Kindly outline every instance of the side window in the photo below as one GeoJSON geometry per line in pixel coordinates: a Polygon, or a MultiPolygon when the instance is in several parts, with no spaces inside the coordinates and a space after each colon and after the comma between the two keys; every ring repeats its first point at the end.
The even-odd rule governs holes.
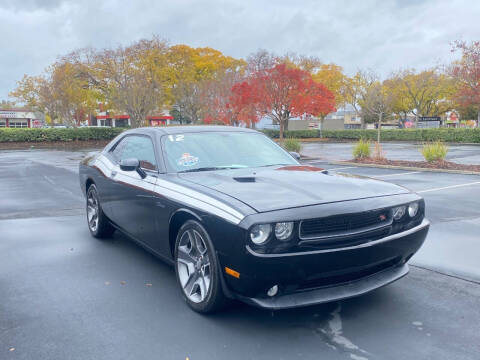
{"type": "Polygon", "coordinates": [[[149,170],[157,170],[157,165],[154,152],[154,147],[152,142],[150,138],[145,136],[133,136],[127,136],[122,140],[117,145],[113,151],[113,155],[117,161],[130,158],[135,158],[139,160],[142,168],[149,170]]]}
{"type": "Polygon", "coordinates": [[[126,137],[125,137],[118,143],[117,144],[111,152],[114,158],[118,163],[121,159],[122,152],[128,140],[128,136],[126,137]]]}

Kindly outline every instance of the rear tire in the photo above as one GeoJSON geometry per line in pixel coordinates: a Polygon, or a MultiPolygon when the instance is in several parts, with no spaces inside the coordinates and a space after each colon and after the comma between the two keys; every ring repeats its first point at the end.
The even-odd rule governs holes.
{"type": "Polygon", "coordinates": [[[222,288],[220,276],[220,267],[213,244],[206,230],[199,222],[192,220],[188,220],[181,227],[177,235],[175,246],[175,267],[177,280],[187,304],[195,311],[201,313],[208,313],[217,311],[224,307],[226,300],[222,288]]]}
{"type": "Polygon", "coordinates": [[[107,238],[111,237],[115,229],[111,224],[109,220],[103,212],[100,203],[97,189],[95,184],[91,184],[87,191],[86,201],[87,221],[88,227],[92,236],[100,239],[107,238]]]}

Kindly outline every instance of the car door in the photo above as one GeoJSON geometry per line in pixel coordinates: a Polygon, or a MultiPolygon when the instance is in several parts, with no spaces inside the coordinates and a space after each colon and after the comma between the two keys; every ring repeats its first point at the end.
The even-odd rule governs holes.
{"type": "Polygon", "coordinates": [[[120,144],[121,148],[113,150],[113,154],[116,164],[112,178],[115,185],[115,199],[112,203],[114,222],[125,231],[136,239],[148,244],[155,238],[156,228],[156,203],[157,197],[154,192],[155,184],[158,174],[158,167],[156,157],[154,144],[150,136],[146,135],[138,135],[127,135],[120,144]],[[134,158],[139,160],[141,168],[145,171],[146,177],[143,179],[137,171],[127,171],[121,170],[119,165],[122,160],[130,158],[134,158]]]}

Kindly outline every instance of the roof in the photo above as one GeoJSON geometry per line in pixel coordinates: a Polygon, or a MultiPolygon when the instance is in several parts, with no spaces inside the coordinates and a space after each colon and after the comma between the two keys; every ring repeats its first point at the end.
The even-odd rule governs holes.
{"type": "Polygon", "coordinates": [[[249,132],[256,133],[258,131],[247,128],[242,127],[226,126],[204,125],[196,126],[189,125],[184,126],[178,126],[156,127],[147,127],[128,130],[128,132],[152,132],[154,131],[161,134],[179,134],[188,133],[211,132],[249,132]]]}
{"type": "Polygon", "coordinates": [[[18,112],[37,112],[33,110],[32,109],[24,108],[0,108],[0,111],[18,112]]]}

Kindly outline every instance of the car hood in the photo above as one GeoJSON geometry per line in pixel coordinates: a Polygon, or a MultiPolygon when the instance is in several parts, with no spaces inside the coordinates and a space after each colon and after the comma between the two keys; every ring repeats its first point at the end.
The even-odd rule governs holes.
{"type": "Polygon", "coordinates": [[[327,173],[316,167],[310,166],[281,166],[279,167],[255,168],[185,173],[178,175],[183,179],[230,196],[246,204],[258,212],[264,212],[289,208],[335,202],[408,193],[408,189],[386,182],[348,174],[327,173]]]}

